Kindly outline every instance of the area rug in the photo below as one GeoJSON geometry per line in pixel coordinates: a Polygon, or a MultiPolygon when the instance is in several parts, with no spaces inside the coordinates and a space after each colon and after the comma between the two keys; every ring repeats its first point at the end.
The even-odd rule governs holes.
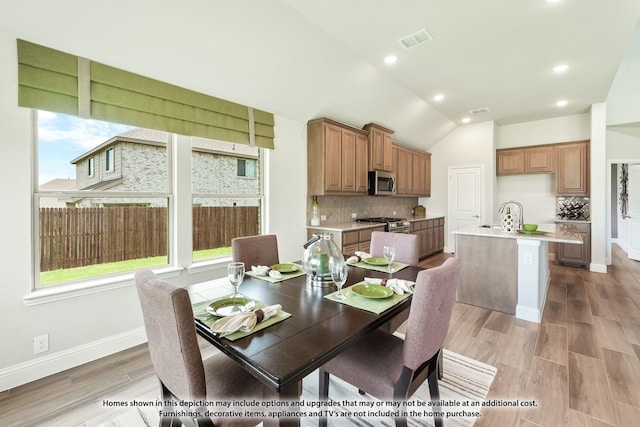
{"type": "MultiPolygon", "coordinates": [[[[445,349],[443,353],[443,377],[439,382],[442,406],[441,410],[445,415],[444,419],[447,426],[469,427],[473,425],[478,417],[485,399],[496,373],[496,368],[445,349]]],[[[371,414],[382,415],[393,409],[367,395],[360,395],[356,388],[331,375],[329,397],[333,404],[328,409],[337,415],[329,418],[329,426],[372,426],[393,427],[395,423],[391,417],[379,416],[367,416],[371,414]]],[[[433,418],[430,413],[435,409],[430,405],[430,394],[426,381],[415,393],[405,409],[416,416],[409,416],[408,425],[415,427],[433,426],[433,418]]],[[[100,427],[145,427],[158,425],[158,417],[156,411],[132,409],[126,413],[100,425],[100,427]]],[[[304,378],[301,400],[305,402],[316,402],[318,394],[318,375],[317,371],[304,378]]],[[[301,419],[301,425],[305,427],[318,426],[318,420],[315,416],[301,419]]]]}

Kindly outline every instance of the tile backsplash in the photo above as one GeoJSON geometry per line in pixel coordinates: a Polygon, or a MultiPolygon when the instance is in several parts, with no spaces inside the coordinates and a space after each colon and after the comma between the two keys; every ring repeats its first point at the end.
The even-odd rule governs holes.
{"type": "MultiPolygon", "coordinates": [[[[395,217],[410,218],[412,215],[412,210],[418,203],[418,198],[406,197],[366,196],[318,196],[321,217],[326,215],[326,220],[321,221],[321,225],[342,223],[355,221],[352,217],[352,213],[357,213],[357,218],[378,217],[395,217]]],[[[307,224],[311,217],[311,204],[312,198],[308,196],[307,205],[307,224]]]]}

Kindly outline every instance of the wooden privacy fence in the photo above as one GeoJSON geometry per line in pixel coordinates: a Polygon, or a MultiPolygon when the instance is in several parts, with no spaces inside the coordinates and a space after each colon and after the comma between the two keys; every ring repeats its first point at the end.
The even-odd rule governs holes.
{"type": "MultiPolygon", "coordinates": [[[[124,207],[86,208],[40,208],[40,272],[61,269],[72,268],[103,263],[167,255],[167,209],[162,207],[124,207]]],[[[222,207],[193,207],[193,251],[230,246],[232,238],[258,234],[258,206],[222,207]]]]}

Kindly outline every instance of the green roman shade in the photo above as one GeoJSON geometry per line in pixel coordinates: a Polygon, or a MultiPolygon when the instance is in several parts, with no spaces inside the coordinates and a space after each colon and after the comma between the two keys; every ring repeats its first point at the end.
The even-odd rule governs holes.
{"type": "Polygon", "coordinates": [[[274,149],[273,114],[162,82],[18,39],[19,85],[19,106],[79,116],[140,127],[274,149]]]}

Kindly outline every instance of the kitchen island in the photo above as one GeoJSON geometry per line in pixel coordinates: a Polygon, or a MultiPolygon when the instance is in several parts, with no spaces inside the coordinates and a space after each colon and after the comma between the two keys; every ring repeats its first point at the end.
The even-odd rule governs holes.
{"type": "Polygon", "coordinates": [[[515,315],[518,318],[539,323],[542,316],[549,280],[549,242],[576,244],[584,244],[580,234],[574,226],[561,227],[551,223],[540,226],[538,233],[512,232],[503,232],[500,226],[486,226],[466,228],[453,232],[455,240],[455,256],[461,259],[461,270],[457,288],[457,301],[515,315]]]}

